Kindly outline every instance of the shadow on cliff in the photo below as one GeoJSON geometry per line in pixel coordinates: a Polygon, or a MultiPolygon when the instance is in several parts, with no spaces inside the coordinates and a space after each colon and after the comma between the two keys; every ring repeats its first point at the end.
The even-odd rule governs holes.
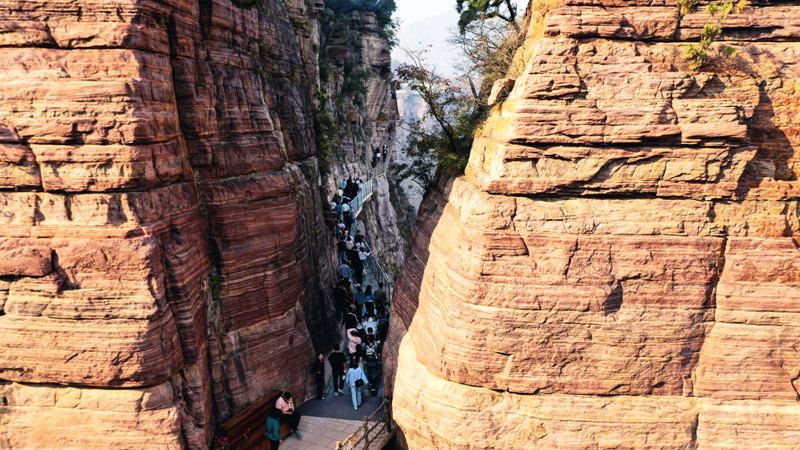
{"type": "MultiPolygon", "coordinates": [[[[759,93],[759,101],[754,110],[752,117],[747,121],[749,142],[758,150],[755,157],[748,163],[743,174],[738,183],[737,194],[740,198],[746,198],[751,189],[759,187],[763,181],[796,181],[797,177],[790,164],[796,153],[794,148],[786,133],[775,125],[775,109],[772,98],[767,90],[767,81],[761,80],[757,82],[759,93]]],[[[758,80],[762,77],[756,67],[746,62],[739,61],[737,67],[741,72],[752,76],[758,80]]],[[[786,64],[771,54],[763,54],[762,58],[768,58],[770,63],[776,67],[780,67],[786,64]]]]}
{"type": "Polygon", "coordinates": [[[403,270],[395,286],[392,296],[390,330],[384,349],[384,391],[387,396],[391,396],[393,392],[399,346],[413,319],[417,309],[420,290],[430,253],[429,247],[432,235],[438,224],[452,188],[453,178],[449,176],[437,175],[432,186],[425,194],[420,205],[418,215],[413,228],[410,246],[403,265],[403,270]]]}
{"type": "Polygon", "coordinates": [[[737,194],[745,198],[751,189],[759,186],[761,182],[766,180],[787,181],[797,181],[797,176],[791,168],[790,163],[796,153],[785,132],[774,125],[775,111],[773,102],[765,88],[765,82],[760,82],[759,87],[759,102],[748,125],[748,132],[751,143],[758,149],[754,158],[748,164],[737,188],[737,194]]]}

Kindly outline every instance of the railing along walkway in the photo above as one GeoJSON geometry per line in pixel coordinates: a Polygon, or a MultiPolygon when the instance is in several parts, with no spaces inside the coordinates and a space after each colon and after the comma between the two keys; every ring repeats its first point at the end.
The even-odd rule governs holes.
{"type": "Polygon", "coordinates": [[[363,424],[360,429],[344,440],[337,442],[336,450],[378,450],[384,447],[389,441],[395,433],[391,412],[391,402],[385,398],[380,407],[370,416],[364,418],[363,424]]]}

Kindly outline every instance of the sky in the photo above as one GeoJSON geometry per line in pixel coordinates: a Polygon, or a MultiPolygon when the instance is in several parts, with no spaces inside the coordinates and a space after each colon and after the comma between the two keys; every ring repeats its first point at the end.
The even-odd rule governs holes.
{"type": "Polygon", "coordinates": [[[395,64],[406,62],[407,58],[404,49],[419,50],[430,46],[426,55],[429,65],[433,66],[438,73],[447,76],[452,76],[455,72],[453,65],[453,59],[458,57],[458,52],[448,41],[457,24],[458,15],[455,9],[455,0],[396,0],[397,8],[394,17],[400,20],[400,27],[398,31],[399,46],[393,50],[392,58],[395,64]]]}
{"type": "Polygon", "coordinates": [[[440,15],[451,10],[455,10],[456,0],[396,0],[397,8],[395,13],[395,17],[401,20],[403,25],[410,25],[428,18],[440,15]]]}

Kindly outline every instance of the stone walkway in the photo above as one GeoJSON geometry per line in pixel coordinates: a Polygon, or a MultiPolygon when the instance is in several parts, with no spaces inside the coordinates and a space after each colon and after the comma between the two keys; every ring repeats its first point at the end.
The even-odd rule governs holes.
{"type": "MultiPolygon", "coordinates": [[[[296,409],[302,416],[298,429],[303,437],[299,439],[292,434],[281,443],[280,450],[335,450],[338,441],[343,441],[355,433],[363,429],[364,419],[374,413],[381,406],[383,390],[382,385],[376,396],[370,395],[369,388],[365,386],[362,390],[362,406],[357,410],[353,409],[349,387],[345,387],[343,395],[335,396],[332,389],[330,366],[326,361],[325,367],[328,384],[325,400],[317,400],[313,397],[305,402],[296,409]]],[[[377,290],[377,280],[373,273],[367,268],[364,285],[370,284],[377,290]]],[[[357,230],[362,225],[356,220],[353,230],[357,230]]],[[[381,370],[379,379],[383,379],[381,370]]],[[[343,338],[345,330],[341,330],[343,338]]],[[[346,344],[343,339],[342,345],[346,344]]]]}
{"type": "Polygon", "coordinates": [[[323,449],[332,450],[336,448],[337,441],[342,441],[363,427],[363,418],[370,415],[380,406],[381,398],[362,394],[363,404],[358,410],[353,410],[350,394],[346,388],[345,395],[339,396],[327,394],[325,399],[320,401],[312,398],[298,407],[298,412],[303,415],[298,428],[303,436],[301,440],[292,435],[286,438],[280,448],[282,450],[312,450],[323,449]]]}

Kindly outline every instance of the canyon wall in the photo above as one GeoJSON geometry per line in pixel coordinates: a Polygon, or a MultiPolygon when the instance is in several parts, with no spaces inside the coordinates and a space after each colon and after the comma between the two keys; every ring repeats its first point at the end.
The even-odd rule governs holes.
{"type": "Polygon", "coordinates": [[[693,71],[684,53],[688,42],[698,42],[704,25],[715,21],[702,4],[681,17],[675,1],[565,0],[549,11],[542,23],[534,23],[520,53],[527,65],[507,99],[495,106],[473,148],[465,176],[439,184],[421,210],[404,271],[397,285],[387,357],[387,390],[393,390],[393,415],[410,448],[645,449],[788,449],[800,443],[800,182],[800,139],[797,112],[800,96],[795,81],[800,75],[800,2],[760,2],[727,16],[707,64],[693,71]]]}
{"type": "Polygon", "coordinates": [[[273,389],[291,390],[301,402],[313,387],[309,369],[315,350],[327,350],[337,333],[329,290],[334,280],[333,242],[323,217],[323,179],[315,141],[314,116],[318,106],[317,19],[325,4],[301,1],[154,0],[14,2],[3,2],[0,12],[0,343],[0,448],[206,448],[214,427],[273,389]]]}

